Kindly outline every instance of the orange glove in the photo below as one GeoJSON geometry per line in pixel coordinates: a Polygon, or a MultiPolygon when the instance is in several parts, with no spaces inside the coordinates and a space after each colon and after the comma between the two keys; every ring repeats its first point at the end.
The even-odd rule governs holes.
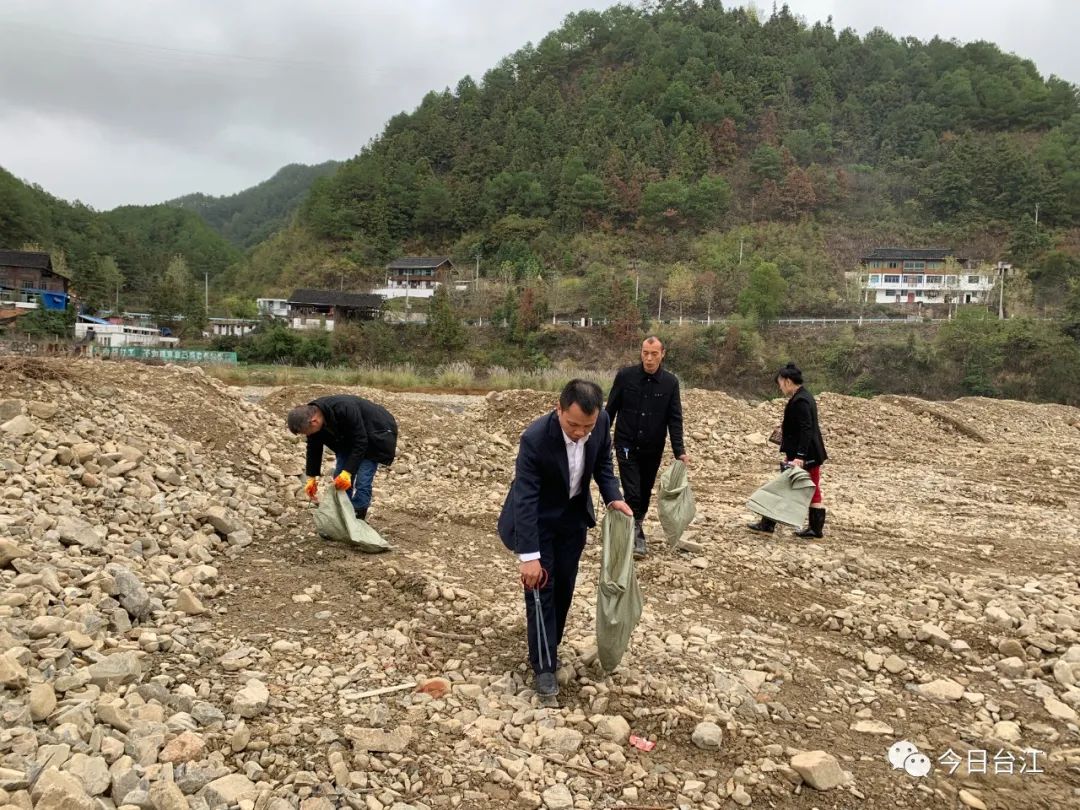
{"type": "Polygon", "coordinates": [[[304,490],[310,500],[317,500],[318,481],[317,478],[313,477],[307,480],[304,490]]]}
{"type": "Polygon", "coordinates": [[[343,470],[334,480],[334,485],[337,490],[348,490],[352,485],[351,473],[343,470]]]}

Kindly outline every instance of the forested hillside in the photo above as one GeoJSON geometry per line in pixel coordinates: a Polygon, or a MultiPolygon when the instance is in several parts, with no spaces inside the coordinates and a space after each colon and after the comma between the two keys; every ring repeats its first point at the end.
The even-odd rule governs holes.
{"type": "Polygon", "coordinates": [[[192,275],[192,283],[201,282],[207,273],[213,284],[224,283],[229,269],[241,255],[193,212],[162,206],[126,206],[102,213],[78,202],[72,204],[51,195],[39,187],[28,185],[0,168],[0,246],[12,248],[35,245],[54,253],[54,260],[66,263],[84,300],[99,306],[114,305],[118,286],[123,305],[131,307],[148,307],[172,258],[182,255],[192,275]]]}
{"type": "MultiPolygon", "coordinates": [[[[742,221],[856,218],[915,223],[1016,222],[1040,203],[1042,222],[1049,226],[1075,224],[1080,218],[1080,130],[1076,88],[1060,79],[1042,79],[1031,62],[1005,54],[990,43],[918,42],[875,31],[863,38],[823,23],[804,25],[784,9],[762,22],[741,7],[725,12],[718,3],[667,2],[652,12],[624,7],[572,15],[560,30],[506,58],[478,83],[466,77],[451,91],[429,93],[415,112],[392,118],[382,136],[335,175],[317,183],[303,211],[303,221],[316,233],[386,255],[408,240],[441,242],[473,231],[487,238],[508,232],[529,237],[517,241],[546,253],[543,235],[592,229],[702,230],[742,221]]],[[[504,246],[507,257],[518,258],[523,246],[504,246]]]]}
{"type": "Polygon", "coordinates": [[[318,178],[332,173],[340,164],[334,161],[328,161],[318,165],[291,164],[282,168],[271,178],[236,194],[216,197],[200,193],[191,194],[168,201],[167,205],[192,211],[198,214],[214,229],[235,246],[242,249],[250,248],[263,241],[286,224],[304,199],[313,182],[318,178]]]}

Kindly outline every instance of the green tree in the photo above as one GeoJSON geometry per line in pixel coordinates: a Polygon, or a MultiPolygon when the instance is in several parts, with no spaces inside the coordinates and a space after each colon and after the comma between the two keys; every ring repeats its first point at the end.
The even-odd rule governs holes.
{"type": "Polygon", "coordinates": [[[179,331],[184,337],[195,337],[201,334],[207,323],[207,316],[204,299],[197,285],[194,284],[187,262],[183,256],[177,255],[171,259],[163,276],[157,285],[152,299],[151,312],[159,326],[166,326],[179,331]]]}
{"type": "Polygon", "coordinates": [[[237,296],[227,296],[221,303],[222,308],[228,317],[242,319],[256,319],[258,316],[258,310],[256,300],[237,296]]]}
{"type": "Polygon", "coordinates": [[[460,350],[466,343],[465,328],[453,305],[446,285],[438,285],[431,300],[428,313],[427,332],[432,345],[445,354],[450,355],[460,350]]]}
{"type": "Polygon", "coordinates": [[[666,287],[667,299],[678,308],[679,316],[679,324],[682,325],[685,306],[693,303],[696,297],[696,279],[687,265],[680,263],[675,265],[668,277],[666,287]]]}
{"type": "Polygon", "coordinates": [[[760,321],[773,320],[780,314],[787,288],[787,282],[781,274],[776,264],[769,262],[761,262],[750,271],[747,285],[739,295],[739,313],[745,316],[751,316],[760,321]]]}
{"type": "Polygon", "coordinates": [[[585,173],[578,176],[575,181],[569,195],[569,201],[577,217],[581,219],[583,227],[590,218],[594,218],[607,209],[609,202],[607,194],[602,180],[594,174],[585,173]]]}
{"type": "Polygon", "coordinates": [[[755,188],[760,188],[763,183],[768,180],[779,181],[783,174],[783,159],[779,150],[767,144],[762,144],[756,149],[751,158],[750,169],[753,175],[755,188]]]}
{"type": "Polygon", "coordinates": [[[453,219],[454,207],[452,198],[446,186],[442,182],[433,181],[420,190],[414,217],[416,226],[421,232],[428,234],[438,234],[451,225],[453,219]]]}
{"type": "Polygon", "coordinates": [[[642,212],[653,224],[664,225],[672,227],[680,221],[684,210],[689,200],[689,190],[685,183],[675,177],[664,181],[652,183],[645,187],[642,199],[642,212]]]}
{"type": "Polygon", "coordinates": [[[731,188],[724,178],[717,176],[704,176],[689,188],[687,200],[684,209],[687,218],[702,228],[710,228],[718,225],[729,210],[731,198],[731,188]]]}
{"type": "Polygon", "coordinates": [[[116,261],[112,256],[105,256],[79,263],[74,270],[73,289],[81,304],[91,312],[115,308],[124,280],[116,261]]]}

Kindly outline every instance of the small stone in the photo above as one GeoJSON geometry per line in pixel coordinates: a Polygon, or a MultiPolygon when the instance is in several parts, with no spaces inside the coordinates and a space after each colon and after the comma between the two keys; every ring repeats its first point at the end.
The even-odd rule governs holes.
{"type": "Polygon", "coordinates": [[[959,701],[963,696],[965,690],[962,685],[950,679],[938,679],[931,682],[918,686],[919,693],[932,699],[944,701],[959,701]]]}
{"type": "Polygon", "coordinates": [[[861,720],[853,723],[850,729],[858,733],[886,736],[892,736],[894,732],[893,728],[886,723],[881,721],[869,720],[861,720]]]}
{"type": "Polygon", "coordinates": [[[1058,720],[1075,723],[1078,719],[1077,711],[1061,701],[1053,697],[1049,697],[1044,700],[1044,708],[1050,716],[1058,720]]]}
{"type": "Polygon", "coordinates": [[[1018,678],[1023,676],[1026,670],[1025,662],[1020,657],[1010,657],[999,660],[995,665],[1007,678],[1018,678]]]}
{"type": "Polygon", "coordinates": [[[884,663],[884,657],[874,652],[868,651],[863,656],[864,663],[868,671],[873,672],[879,672],[884,663]]]}
{"type": "Polygon", "coordinates": [[[167,743],[159,754],[159,761],[174,764],[196,761],[202,758],[205,747],[205,742],[201,736],[190,730],[182,733],[167,743]]]}
{"type": "Polygon", "coordinates": [[[1025,650],[1023,645],[1018,641],[1014,639],[1005,639],[998,646],[998,650],[1003,656],[1010,657],[1025,658],[1025,650]]]}
{"type": "Polygon", "coordinates": [[[254,798],[256,786],[250,779],[243,775],[234,773],[214,780],[203,789],[202,794],[212,810],[236,805],[244,798],[254,798]]]}
{"type": "Polygon", "coordinates": [[[198,615],[205,613],[206,609],[196,595],[188,588],[183,588],[177,596],[176,609],[188,615],[198,615]]]}
{"type": "Polygon", "coordinates": [[[1021,738],[1021,728],[1015,721],[1000,721],[993,726],[993,736],[998,739],[1008,742],[1018,742],[1021,738]]]}
{"type": "Polygon", "coordinates": [[[375,728],[363,728],[347,727],[345,733],[353,743],[356,751],[361,752],[372,752],[401,753],[406,749],[412,738],[412,729],[408,726],[401,726],[391,731],[375,728]]]}
{"type": "Polygon", "coordinates": [[[81,753],[75,753],[64,766],[64,770],[77,777],[89,795],[94,796],[104,794],[111,784],[111,776],[108,765],[102,757],[91,756],[81,753]]]}
{"type": "Polygon", "coordinates": [[[602,717],[596,724],[596,731],[598,735],[610,741],[619,745],[625,745],[629,738],[631,730],[629,724],[622,716],[615,715],[602,717]]]}
{"type": "Polygon", "coordinates": [[[14,652],[9,651],[0,656],[0,686],[11,689],[19,689],[28,682],[28,674],[26,668],[18,661],[14,652]]]}
{"type": "Polygon", "coordinates": [[[27,410],[31,416],[44,420],[51,420],[59,411],[59,406],[54,402],[30,401],[27,405],[27,410]]]}
{"type": "Polygon", "coordinates": [[[803,779],[806,783],[817,790],[825,791],[838,787],[844,783],[845,776],[836,758],[824,751],[819,750],[797,754],[791,759],[790,765],[803,779]]]}
{"type": "Polygon", "coordinates": [[[883,664],[886,670],[892,674],[897,675],[903,673],[908,667],[906,661],[902,658],[894,654],[887,657],[883,664]]]}
{"type": "Polygon", "coordinates": [[[31,552],[15,543],[14,541],[7,538],[0,538],[0,569],[9,567],[12,562],[17,559],[31,556],[31,552]]]}
{"type": "Polygon", "coordinates": [[[564,756],[568,756],[577,752],[583,743],[584,737],[580,731],[567,728],[556,728],[542,738],[541,744],[545,750],[552,751],[564,756]]]}
{"type": "Polygon", "coordinates": [[[561,783],[544,790],[542,796],[546,810],[573,810],[574,806],[574,800],[573,795],[567,787],[561,783]]]}
{"type": "Polygon", "coordinates": [[[34,433],[37,429],[35,423],[27,416],[21,414],[16,416],[12,419],[0,425],[0,430],[13,436],[21,436],[34,433]]]}
{"type": "Polygon", "coordinates": [[[1005,629],[1011,629],[1015,627],[1017,622],[1011,615],[999,606],[989,606],[984,609],[984,616],[993,624],[1005,629]]]}
{"type": "Polygon", "coordinates": [[[189,802],[177,784],[170,781],[159,781],[151,784],[149,794],[150,801],[155,810],[190,810],[189,802]]]}
{"type": "Polygon", "coordinates": [[[244,687],[235,694],[233,701],[233,710],[248,719],[255,717],[267,708],[270,693],[264,683],[256,679],[250,679],[244,687]]]}
{"type": "Polygon", "coordinates": [[[221,506],[211,506],[205,512],[204,519],[221,535],[226,537],[233,532],[242,530],[246,528],[231,510],[221,506]]]}
{"type": "Polygon", "coordinates": [[[737,804],[741,806],[750,806],[752,803],[752,798],[746,791],[743,785],[737,784],[731,795],[731,799],[737,804]]]}
{"type": "Polygon", "coordinates": [[[692,741],[695,746],[703,750],[719,750],[721,746],[723,738],[723,731],[717,724],[706,721],[700,723],[696,726],[692,736],[692,741]]]}
{"type": "Polygon", "coordinates": [[[987,806],[982,800],[966,789],[961,789],[958,794],[959,799],[964,806],[978,810],[987,810],[987,806]]]}
{"type": "Polygon", "coordinates": [[[103,688],[109,688],[134,682],[141,677],[142,669],[138,654],[134,652],[114,653],[91,665],[87,669],[90,683],[103,688]]]}
{"type": "Polygon", "coordinates": [[[45,720],[53,711],[58,703],[53,686],[49,683],[40,683],[34,685],[29,692],[29,704],[32,721],[39,722],[45,720]]]}
{"type": "Polygon", "coordinates": [[[948,647],[951,640],[949,635],[938,625],[931,623],[924,623],[916,632],[916,639],[922,642],[942,647],[948,647]]]}

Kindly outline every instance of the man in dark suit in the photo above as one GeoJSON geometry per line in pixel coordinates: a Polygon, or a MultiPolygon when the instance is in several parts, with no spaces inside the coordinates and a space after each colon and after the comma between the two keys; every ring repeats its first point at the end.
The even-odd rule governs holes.
{"type": "Polygon", "coordinates": [[[561,643],[575,587],[580,557],[585,546],[587,530],[597,524],[590,489],[590,479],[595,480],[608,507],[632,516],[631,508],[624,502],[612,469],[610,423],[603,406],[602,392],[595,383],[576,379],[565,385],[555,410],[531,423],[521,436],[513,481],[498,521],[498,532],[504,544],[519,557],[521,581],[525,586],[529,657],[535,676],[535,690],[542,696],[558,695],[556,647],[561,643]]]}

